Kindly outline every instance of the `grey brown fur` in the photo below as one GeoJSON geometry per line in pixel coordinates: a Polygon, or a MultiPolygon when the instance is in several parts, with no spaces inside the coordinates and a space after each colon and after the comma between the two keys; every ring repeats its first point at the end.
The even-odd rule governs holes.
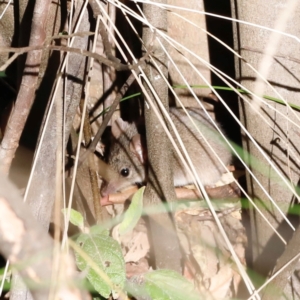
{"type": "MultiPolygon", "coordinates": [[[[120,190],[134,184],[147,182],[147,152],[143,143],[143,138],[138,132],[136,124],[130,124],[119,118],[112,126],[112,130],[114,137],[111,147],[108,159],[108,163],[116,173],[103,185],[101,192],[103,196],[120,190]],[[125,169],[129,171],[125,175],[125,169]]],[[[210,186],[217,182],[225,171],[223,167],[207,145],[188,117],[182,109],[174,108],[170,108],[170,116],[175,125],[201,181],[205,186],[210,186]]],[[[232,157],[231,153],[228,147],[222,139],[220,135],[203,111],[197,108],[187,108],[188,112],[194,121],[222,161],[226,165],[230,164],[232,157]]],[[[182,186],[193,183],[193,179],[185,169],[178,156],[174,154],[173,162],[174,186],[182,186]]],[[[176,136],[172,132],[173,139],[176,136]]]]}

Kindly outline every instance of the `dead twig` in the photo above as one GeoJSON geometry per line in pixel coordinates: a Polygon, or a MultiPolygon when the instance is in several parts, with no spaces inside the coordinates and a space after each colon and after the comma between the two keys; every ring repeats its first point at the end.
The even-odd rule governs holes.
{"type": "MultiPolygon", "coordinates": [[[[93,201],[95,213],[95,218],[97,222],[103,221],[102,218],[102,208],[99,202],[99,192],[98,181],[96,171],[92,166],[94,166],[94,157],[90,154],[88,162],[89,160],[88,166],[89,164],[89,174],[92,190],[93,197],[93,201]]],[[[92,133],[88,115],[87,113],[85,114],[83,131],[85,143],[88,144],[90,143],[92,137],[92,133]]],[[[80,107],[81,111],[83,111],[84,101],[82,98],[80,102],[80,107]]]]}
{"type": "Polygon", "coordinates": [[[106,31],[106,29],[103,23],[101,22],[100,21],[99,27],[99,31],[101,35],[102,40],[104,49],[104,52],[107,58],[114,61],[118,63],[120,63],[120,60],[115,57],[112,53],[112,49],[111,44],[110,44],[108,35],[106,31]]]}
{"type": "Polygon", "coordinates": [[[133,74],[131,74],[121,88],[108,112],[92,142],[89,146],[85,153],[81,156],[80,160],[80,164],[81,163],[86,159],[89,154],[95,151],[97,143],[98,143],[105,129],[120,101],[125,94],[128,89],[132,84],[134,82],[135,78],[133,74]]]}
{"type": "MultiPolygon", "coordinates": [[[[104,19],[99,25],[99,32],[101,36],[103,44],[104,52],[107,58],[120,63],[120,60],[113,56],[113,49],[109,39],[109,37],[103,22],[104,22],[104,19]]],[[[113,87],[113,83],[116,79],[116,72],[111,68],[105,66],[104,65],[102,69],[103,79],[103,90],[105,94],[109,89],[113,87]]],[[[106,109],[112,105],[114,98],[115,94],[113,90],[112,91],[112,92],[108,94],[103,104],[103,108],[106,109]]],[[[114,13],[116,8],[114,6],[110,4],[107,8],[109,11],[109,8],[113,7],[114,9],[114,13]]],[[[113,14],[114,16],[115,18],[115,14],[113,14]]]]}
{"type": "MultiPolygon", "coordinates": [[[[211,198],[217,199],[236,198],[240,198],[240,191],[238,187],[235,183],[231,183],[226,185],[218,187],[212,188],[206,188],[207,195],[211,198]]],[[[122,204],[134,194],[139,188],[135,186],[133,186],[119,193],[112,194],[111,193],[107,199],[101,201],[102,206],[103,205],[122,204]]],[[[203,196],[195,189],[181,188],[175,188],[176,195],[178,200],[191,200],[195,199],[204,200],[203,196]]]]}
{"type": "MultiPolygon", "coordinates": [[[[0,148],[0,159],[2,166],[3,173],[7,174],[19,143],[19,140],[21,135],[34,100],[38,79],[39,67],[41,63],[42,51],[36,51],[28,53],[25,65],[25,68],[16,102],[10,118],[8,122],[0,148]]],[[[34,9],[29,46],[35,48],[41,48],[45,41],[46,37],[45,29],[51,2],[50,0],[36,1],[34,9]]],[[[3,47],[0,51],[3,52],[3,47]]]]}
{"type": "MultiPolygon", "coordinates": [[[[15,54],[4,64],[0,67],[0,71],[4,71],[19,55],[29,52],[35,53],[35,51],[40,50],[47,50],[62,51],[66,52],[75,53],[88,57],[94,58],[96,60],[100,63],[113,68],[117,71],[137,70],[139,66],[143,65],[146,60],[147,60],[150,53],[148,52],[141,58],[139,59],[138,63],[130,65],[120,63],[109,59],[99,54],[82,49],[64,46],[48,45],[33,45],[35,46],[30,46],[17,48],[13,47],[0,47],[0,53],[4,53],[11,52],[15,54]]],[[[36,65],[31,62],[25,65],[36,65]]],[[[31,74],[34,71],[30,70],[31,74]]],[[[36,71],[35,74],[39,74],[36,71]]]]}

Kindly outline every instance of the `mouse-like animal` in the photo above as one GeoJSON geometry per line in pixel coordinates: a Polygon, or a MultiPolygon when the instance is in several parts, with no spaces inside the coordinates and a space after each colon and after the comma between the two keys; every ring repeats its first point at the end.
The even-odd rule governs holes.
{"type": "MultiPolygon", "coordinates": [[[[128,123],[119,118],[112,125],[112,135],[113,137],[108,157],[108,164],[114,171],[113,175],[104,181],[101,188],[101,193],[103,197],[121,190],[131,185],[138,185],[147,182],[147,170],[148,166],[147,157],[147,150],[144,136],[139,133],[138,126],[134,123],[128,123]]],[[[197,173],[204,186],[212,186],[218,181],[225,170],[219,161],[209,148],[183,109],[179,108],[170,108],[170,116],[176,127],[179,134],[194,165],[197,173]]],[[[232,155],[230,149],[201,108],[186,108],[196,125],[225,165],[229,165],[232,159],[232,155]]],[[[187,171],[174,150],[172,166],[174,177],[174,186],[183,186],[193,183],[193,178],[187,171]]],[[[171,131],[172,136],[176,140],[174,133],[171,131]]]]}

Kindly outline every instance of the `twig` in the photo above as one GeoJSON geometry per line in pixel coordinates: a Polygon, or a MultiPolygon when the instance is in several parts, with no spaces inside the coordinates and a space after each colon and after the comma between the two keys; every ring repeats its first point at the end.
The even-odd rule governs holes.
{"type": "MultiPolygon", "coordinates": [[[[104,52],[107,58],[117,62],[121,62],[113,56],[112,48],[106,28],[104,25],[104,20],[100,23],[99,27],[99,31],[101,35],[103,44],[104,52]]],[[[111,68],[105,66],[104,65],[102,69],[103,79],[103,90],[106,94],[108,90],[113,88],[113,83],[116,79],[116,72],[111,68]]],[[[103,103],[103,109],[105,110],[112,105],[115,95],[115,93],[112,89],[111,93],[108,94],[103,103]]],[[[115,7],[113,5],[109,4],[107,8],[108,8],[108,10],[113,6],[115,11],[115,7]]],[[[116,18],[112,18],[112,22],[114,19],[116,18]]]]}
{"type": "MultiPolygon", "coordinates": [[[[95,165],[94,156],[90,154],[88,161],[88,166],[89,164],[88,170],[91,187],[91,190],[93,198],[93,205],[95,214],[95,218],[97,223],[103,223],[104,219],[103,212],[99,199],[100,195],[98,183],[98,179],[96,171],[94,167],[95,165]]],[[[80,103],[80,108],[84,118],[83,123],[84,121],[83,131],[85,143],[88,145],[90,144],[92,137],[92,131],[89,119],[89,116],[85,108],[87,98],[88,100],[88,95],[90,88],[90,81],[87,81],[85,89],[85,101],[82,97],[80,103]]],[[[91,73],[94,63],[94,58],[90,58],[88,65],[88,72],[86,76],[87,79],[90,75],[90,71],[91,73]]],[[[98,35],[95,35],[93,41],[92,51],[95,51],[97,42],[98,35]]],[[[97,17],[97,21],[95,31],[98,32],[99,23],[101,18],[97,17]]]]}
{"type": "MultiPolygon", "coordinates": [[[[75,48],[71,47],[51,45],[37,45],[35,46],[30,46],[18,48],[12,47],[0,47],[0,53],[5,53],[10,52],[14,53],[14,59],[20,55],[31,51],[42,50],[48,50],[61,51],[75,53],[85,56],[94,58],[100,63],[110,67],[112,67],[118,71],[137,70],[139,66],[143,65],[145,61],[149,55],[149,51],[140,59],[138,63],[130,65],[124,64],[117,62],[111,60],[99,54],[82,49],[75,48]]],[[[6,63],[0,67],[0,71],[4,71],[13,60],[9,59],[9,64],[6,63]]],[[[37,65],[32,63],[28,64],[26,65],[37,65]]]]}
{"type": "MultiPolygon", "coordinates": [[[[99,202],[99,195],[98,181],[96,172],[95,168],[94,168],[90,166],[94,166],[93,156],[89,156],[89,164],[88,162],[89,168],[89,174],[92,190],[93,197],[93,201],[95,213],[95,218],[97,222],[102,221],[102,210],[101,206],[99,202]]],[[[86,144],[89,144],[91,140],[91,128],[88,115],[86,112],[84,120],[84,126],[83,130],[84,138],[86,144]]],[[[80,108],[83,112],[83,108],[84,102],[82,98],[80,102],[80,108]]]]}
{"type": "MultiPolygon", "coordinates": [[[[209,197],[217,199],[230,198],[240,198],[240,193],[239,189],[235,183],[231,183],[226,185],[218,187],[212,188],[206,188],[206,191],[209,197]]],[[[128,188],[120,193],[110,194],[108,198],[101,202],[102,205],[106,205],[119,204],[123,203],[133,195],[138,189],[136,186],[128,188]]],[[[177,199],[182,200],[191,200],[196,199],[203,200],[203,196],[195,189],[181,188],[175,188],[177,199]]]]}
{"type": "Polygon", "coordinates": [[[99,31],[101,35],[102,41],[103,42],[104,52],[107,58],[115,62],[120,63],[120,60],[113,56],[112,52],[112,48],[110,42],[109,43],[109,38],[104,25],[102,22],[99,25],[99,31]]]}
{"type": "Polygon", "coordinates": [[[80,163],[81,163],[86,159],[89,154],[95,151],[96,146],[100,139],[106,127],[114,112],[120,101],[128,89],[134,81],[135,77],[131,74],[121,88],[108,112],[105,117],[99,129],[92,142],[89,146],[88,148],[81,157],[80,159],[80,163]]]}
{"type": "Polygon", "coordinates": [[[88,32],[83,31],[82,32],[78,32],[71,34],[61,34],[52,36],[46,39],[45,44],[46,45],[50,44],[50,41],[57,39],[68,39],[74,37],[82,37],[91,36],[95,34],[94,32],[86,31],[88,32]]]}

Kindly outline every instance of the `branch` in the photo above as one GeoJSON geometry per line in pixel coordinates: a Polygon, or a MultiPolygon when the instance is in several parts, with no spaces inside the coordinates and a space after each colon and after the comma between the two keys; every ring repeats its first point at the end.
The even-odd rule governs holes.
{"type": "MultiPolygon", "coordinates": [[[[138,63],[130,65],[120,63],[115,60],[111,60],[99,54],[82,49],[64,46],[48,45],[33,45],[35,46],[30,46],[17,48],[13,47],[0,47],[0,53],[12,52],[14,54],[5,64],[0,67],[0,71],[4,71],[8,66],[10,64],[20,55],[28,52],[40,50],[48,50],[46,49],[57,51],[62,51],[66,52],[75,53],[88,57],[94,58],[96,60],[100,63],[113,68],[119,71],[137,70],[141,66],[142,66],[149,56],[149,51],[141,58],[138,63]]],[[[26,65],[30,66],[31,65],[36,65],[32,62],[30,63],[26,61],[26,65]]],[[[29,71],[32,73],[34,71],[29,71]]],[[[36,64],[39,65],[39,63],[36,64]]]]}
{"type": "MultiPolygon", "coordinates": [[[[11,57],[15,59],[18,56],[29,51],[26,62],[27,67],[25,68],[20,90],[17,98],[15,107],[7,126],[0,148],[0,161],[2,161],[2,169],[6,174],[9,169],[16,150],[18,146],[20,137],[22,132],[30,110],[34,100],[35,91],[37,86],[39,67],[41,60],[41,51],[37,52],[37,50],[43,50],[48,49],[58,51],[63,51],[80,54],[86,56],[91,57],[106,65],[114,68],[119,71],[138,69],[142,65],[149,55],[148,51],[145,56],[143,56],[137,64],[127,65],[112,61],[96,53],[81,49],[63,46],[47,45],[48,46],[42,45],[40,41],[39,45],[35,45],[21,48],[15,48],[11,47],[5,48],[0,48],[0,52],[15,52],[15,54],[11,57]]],[[[14,60],[8,60],[10,63],[14,60]]],[[[1,66],[0,71],[3,70],[1,66]]]]}
{"type": "MultiPolygon", "coordinates": [[[[38,80],[39,67],[41,63],[42,51],[35,51],[28,53],[25,65],[26,65],[22,79],[21,84],[14,108],[6,128],[0,149],[0,159],[3,171],[7,174],[19,143],[19,140],[29,113],[33,103],[38,80]]],[[[44,30],[50,9],[51,0],[41,0],[36,1],[33,14],[32,27],[29,44],[32,47],[41,47],[45,40],[46,36],[45,30],[44,30]]]]}
{"type": "MultiPolygon", "coordinates": [[[[212,188],[206,188],[206,191],[209,197],[213,199],[240,199],[240,192],[238,187],[235,183],[231,183],[226,185],[218,187],[212,188]]],[[[103,205],[122,204],[134,194],[139,188],[135,186],[133,186],[119,193],[110,194],[108,198],[101,198],[101,204],[103,205]]],[[[183,188],[177,188],[175,189],[177,200],[204,200],[203,196],[195,189],[190,189],[182,187],[183,188]]]]}
{"type": "Polygon", "coordinates": [[[89,154],[95,151],[97,144],[100,140],[102,135],[110,120],[121,99],[122,99],[129,87],[131,86],[135,79],[135,77],[131,74],[121,88],[108,112],[105,117],[98,131],[89,147],[83,155],[82,155],[80,159],[80,163],[81,163],[86,159],[89,154]]]}
{"type": "Polygon", "coordinates": [[[112,47],[109,41],[109,38],[104,25],[101,21],[99,27],[99,32],[100,32],[103,44],[104,52],[107,58],[113,61],[120,63],[120,60],[117,58],[113,56],[112,51],[112,47]]]}
{"type": "Polygon", "coordinates": [[[88,294],[77,289],[75,280],[79,281],[79,277],[75,270],[75,265],[70,255],[60,254],[60,269],[58,270],[53,270],[53,254],[54,242],[44,229],[40,226],[32,215],[28,206],[24,203],[15,186],[1,173],[0,188],[0,252],[9,260],[13,267],[15,266],[18,270],[30,289],[34,299],[48,299],[50,290],[50,281],[53,271],[58,271],[59,276],[53,284],[57,298],[64,299],[88,299],[88,294]]]}

